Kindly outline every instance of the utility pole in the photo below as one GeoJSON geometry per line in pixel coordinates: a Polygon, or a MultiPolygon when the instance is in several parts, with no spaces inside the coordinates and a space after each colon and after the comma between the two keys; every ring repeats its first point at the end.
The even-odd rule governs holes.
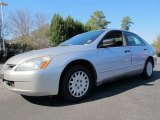
{"type": "Polygon", "coordinates": [[[0,16],[1,14],[0,18],[1,16],[0,23],[0,35],[1,47],[1,51],[4,55],[5,49],[5,44],[3,36],[3,28],[4,30],[3,25],[3,7],[8,5],[8,4],[4,2],[0,2],[0,16]]]}

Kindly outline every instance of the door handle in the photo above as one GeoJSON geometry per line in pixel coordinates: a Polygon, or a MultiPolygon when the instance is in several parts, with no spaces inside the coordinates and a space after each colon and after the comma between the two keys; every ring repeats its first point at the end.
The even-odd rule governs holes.
{"type": "Polygon", "coordinates": [[[146,49],[148,48],[144,48],[144,51],[148,50],[146,49]]]}
{"type": "Polygon", "coordinates": [[[123,52],[128,53],[130,52],[130,50],[126,50],[123,52]]]}

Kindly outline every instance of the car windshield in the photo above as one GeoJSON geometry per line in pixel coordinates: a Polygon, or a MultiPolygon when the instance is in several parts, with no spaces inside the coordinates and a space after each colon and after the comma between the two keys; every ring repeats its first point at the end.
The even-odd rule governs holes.
{"type": "Polygon", "coordinates": [[[105,30],[99,30],[97,31],[93,31],[80,34],[75,36],[64,42],[60,44],[60,46],[64,46],[75,45],[86,45],[91,43],[97,39],[105,30]]]}

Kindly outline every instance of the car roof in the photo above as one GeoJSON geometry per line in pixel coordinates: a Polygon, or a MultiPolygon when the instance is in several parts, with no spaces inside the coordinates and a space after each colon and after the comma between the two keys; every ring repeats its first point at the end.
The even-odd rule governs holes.
{"type": "MultiPolygon", "coordinates": [[[[102,29],[106,31],[113,31],[114,30],[116,31],[117,30],[118,31],[130,32],[131,31],[123,30],[123,29],[108,29],[106,28],[106,29],[102,29]]],[[[131,33],[132,33],[132,32],[131,33]]]]}
{"type": "Polygon", "coordinates": [[[109,28],[108,30],[108,28],[104,28],[104,29],[95,30],[89,31],[87,32],[98,31],[104,30],[104,32],[115,31],[128,32],[134,34],[136,33],[133,33],[133,32],[121,29],[113,29],[109,28]]]}

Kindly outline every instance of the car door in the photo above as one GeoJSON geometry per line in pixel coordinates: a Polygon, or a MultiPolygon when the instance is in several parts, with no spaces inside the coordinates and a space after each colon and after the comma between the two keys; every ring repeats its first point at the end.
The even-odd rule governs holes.
{"type": "Polygon", "coordinates": [[[136,70],[140,70],[144,68],[144,65],[148,56],[148,51],[147,47],[143,41],[138,35],[128,32],[124,32],[124,34],[126,38],[127,46],[130,46],[130,49],[132,54],[131,59],[132,57],[132,67],[133,71],[136,70]]]}
{"type": "Polygon", "coordinates": [[[101,44],[103,40],[110,39],[116,39],[116,45],[112,46],[109,46],[104,48],[99,46],[98,49],[98,61],[99,71],[101,76],[100,80],[105,80],[111,78],[112,78],[125,74],[129,71],[130,68],[129,67],[131,64],[131,55],[130,48],[127,46],[125,46],[125,41],[123,35],[121,31],[109,31],[102,40],[100,44],[101,44]],[[120,40],[123,43],[121,44],[120,45],[120,40]]]}

